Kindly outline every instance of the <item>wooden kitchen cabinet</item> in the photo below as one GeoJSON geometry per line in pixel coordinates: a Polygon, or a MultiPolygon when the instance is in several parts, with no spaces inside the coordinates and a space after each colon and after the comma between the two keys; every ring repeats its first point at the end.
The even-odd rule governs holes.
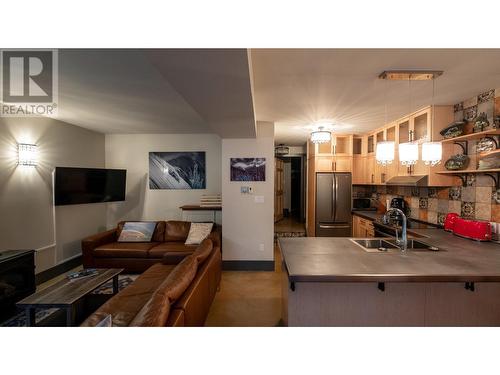
{"type": "Polygon", "coordinates": [[[373,222],[370,220],[361,217],[356,215],[353,215],[353,237],[363,238],[370,237],[374,237],[374,231],[373,222]]]}
{"type": "Polygon", "coordinates": [[[352,183],[355,184],[365,184],[365,178],[366,172],[365,174],[366,166],[366,156],[356,155],[353,157],[352,174],[352,183]]]}

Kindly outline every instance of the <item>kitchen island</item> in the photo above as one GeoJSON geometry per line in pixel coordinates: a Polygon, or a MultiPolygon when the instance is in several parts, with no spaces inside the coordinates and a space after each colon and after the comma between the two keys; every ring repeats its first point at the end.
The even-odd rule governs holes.
{"type": "Polygon", "coordinates": [[[283,261],[282,291],[283,297],[283,321],[290,326],[500,326],[500,245],[493,243],[480,243],[455,236],[440,229],[414,229],[420,240],[438,247],[440,251],[409,250],[404,254],[398,250],[387,252],[368,252],[349,238],[308,237],[304,238],[284,238],[279,240],[283,261]]]}

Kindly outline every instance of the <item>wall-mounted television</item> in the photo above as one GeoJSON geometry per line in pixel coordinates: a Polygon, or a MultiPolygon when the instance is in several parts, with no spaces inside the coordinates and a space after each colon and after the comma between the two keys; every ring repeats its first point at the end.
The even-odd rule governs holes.
{"type": "Polygon", "coordinates": [[[94,203],[120,201],[125,201],[126,181],[126,170],[115,169],[77,168],[69,167],[56,167],[54,179],[54,193],[55,205],[64,205],[94,203]]]}

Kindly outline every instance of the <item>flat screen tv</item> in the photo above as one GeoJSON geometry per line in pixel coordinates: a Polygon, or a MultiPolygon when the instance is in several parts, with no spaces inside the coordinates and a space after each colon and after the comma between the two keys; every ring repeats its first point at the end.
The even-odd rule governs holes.
{"type": "Polygon", "coordinates": [[[112,169],[78,168],[68,167],[55,167],[54,188],[55,205],[64,205],[121,201],[125,201],[126,181],[126,170],[112,169]]]}

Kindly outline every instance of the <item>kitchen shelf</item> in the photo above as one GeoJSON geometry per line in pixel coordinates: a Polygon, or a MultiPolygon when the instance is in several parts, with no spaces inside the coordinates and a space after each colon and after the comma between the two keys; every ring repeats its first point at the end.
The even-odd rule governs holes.
{"type": "Polygon", "coordinates": [[[461,178],[463,186],[466,186],[466,175],[475,174],[483,174],[488,176],[493,179],[496,188],[499,189],[500,187],[500,167],[495,169],[467,170],[445,171],[436,172],[437,174],[450,175],[455,175],[461,178]]]}
{"type": "Polygon", "coordinates": [[[473,133],[456,137],[441,140],[442,143],[449,143],[465,141],[480,139],[485,137],[497,135],[500,135],[500,129],[493,129],[484,131],[481,132],[473,133]]]}

